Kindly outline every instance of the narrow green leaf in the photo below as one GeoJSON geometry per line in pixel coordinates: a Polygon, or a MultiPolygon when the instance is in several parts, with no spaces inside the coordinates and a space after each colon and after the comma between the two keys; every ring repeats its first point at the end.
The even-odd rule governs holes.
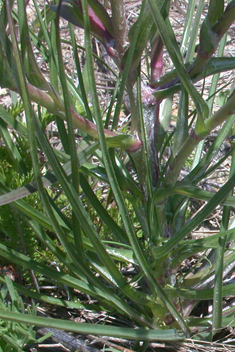
{"type": "MultiPolygon", "coordinates": [[[[198,188],[199,187],[184,185],[186,186],[180,186],[180,183],[179,185],[165,189],[156,190],[155,193],[155,200],[158,204],[159,203],[166,199],[170,196],[175,194],[179,194],[187,196],[189,198],[203,200],[209,202],[216,192],[205,191],[198,188]]],[[[235,197],[233,196],[228,196],[220,203],[223,205],[234,206],[235,202],[235,197]]]]}
{"type": "MultiPolygon", "coordinates": [[[[224,257],[227,239],[227,235],[219,238],[218,243],[216,254],[215,278],[213,298],[213,308],[212,325],[212,329],[211,340],[214,334],[218,332],[218,330],[222,328],[222,322],[223,294],[222,289],[223,285],[224,265],[224,257]]],[[[231,208],[227,206],[223,209],[222,221],[221,226],[221,231],[227,230],[229,225],[230,215],[231,208]]],[[[231,178],[235,172],[235,151],[233,151],[229,177],[231,178]]],[[[233,189],[230,193],[233,194],[233,189]]]]}
{"type": "Polygon", "coordinates": [[[108,326],[82,323],[76,324],[78,323],[70,321],[66,321],[59,319],[51,319],[40,317],[36,317],[29,315],[17,313],[11,313],[11,315],[6,312],[0,311],[0,318],[6,320],[35,325],[37,326],[48,327],[65,330],[77,333],[97,335],[113,336],[123,338],[140,341],[146,340],[151,341],[178,341],[183,339],[185,335],[178,334],[176,330],[172,329],[164,330],[154,330],[136,329],[108,326]]]}

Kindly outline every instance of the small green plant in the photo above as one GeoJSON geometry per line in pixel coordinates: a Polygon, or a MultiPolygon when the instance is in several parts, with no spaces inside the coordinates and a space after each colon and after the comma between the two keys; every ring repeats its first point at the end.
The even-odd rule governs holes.
{"type": "MultiPolygon", "coordinates": [[[[36,331],[33,330],[33,326],[26,323],[20,322],[12,322],[8,321],[0,320],[0,352],[21,352],[25,351],[24,347],[28,344],[31,344],[39,342],[36,338],[36,331]]],[[[36,307],[33,303],[26,311],[25,306],[22,299],[19,295],[15,289],[11,280],[7,274],[1,281],[6,283],[1,284],[0,295],[0,310],[10,315],[15,312],[18,312],[22,314],[29,314],[36,317],[37,312],[36,307]]]]}
{"type": "MultiPolygon", "coordinates": [[[[50,251],[43,246],[38,240],[27,221],[26,217],[16,209],[9,204],[0,207],[0,237],[1,243],[5,243],[8,247],[22,252],[28,255],[32,258],[37,258],[37,260],[50,263],[55,260],[50,251]]],[[[18,136],[17,137],[13,131],[13,137],[15,140],[14,148],[18,150],[18,160],[16,160],[6,147],[0,145],[0,168],[2,171],[2,182],[4,182],[5,187],[9,187],[13,189],[17,189],[30,182],[33,180],[33,173],[29,150],[29,146],[25,138],[18,136]]],[[[40,201],[40,198],[36,192],[27,196],[27,203],[36,209],[43,211],[42,205],[40,201]]],[[[66,199],[61,200],[59,196],[55,204],[61,207],[67,206],[66,199]]],[[[6,265],[10,263],[2,258],[0,260],[1,265],[6,265]]],[[[24,279],[28,281],[27,273],[23,272],[24,279]]],[[[56,196],[56,192],[50,191],[52,197],[56,196]]]]}
{"type": "MultiPolygon", "coordinates": [[[[225,298],[234,293],[234,283],[224,284],[224,279],[234,268],[234,220],[232,210],[235,200],[233,194],[235,182],[233,144],[222,154],[221,149],[235,121],[235,94],[233,88],[227,95],[228,83],[219,88],[219,74],[235,69],[235,60],[231,57],[223,57],[228,32],[235,19],[235,1],[211,0],[207,2],[190,0],[185,3],[187,13],[182,34],[177,39],[171,22],[174,5],[170,0],[146,0],[136,4],[137,17],[131,19],[127,4],[121,0],[104,1],[104,6],[99,0],[73,0],[53,1],[42,8],[33,0],[37,26],[33,27],[27,16],[28,2],[5,0],[1,2],[0,27],[0,85],[18,94],[22,100],[26,124],[15,118],[13,109],[8,111],[0,105],[1,134],[7,142],[4,147],[19,169],[23,168],[20,145],[13,143],[24,136],[29,146],[30,160],[24,163],[33,168],[33,181],[15,189],[3,179],[4,172],[0,170],[0,206],[9,205],[24,217],[30,230],[43,246],[50,250],[60,271],[46,265],[37,258],[24,254],[9,245],[0,242],[0,256],[70,289],[88,294],[95,302],[88,309],[106,310],[126,319],[131,328],[105,327],[105,335],[121,336],[138,342],[156,340],[175,341],[190,337],[212,341],[216,333],[227,326],[235,326],[233,308],[225,298]],[[215,234],[197,239],[192,234],[221,206],[221,218],[215,234]],[[98,60],[112,79],[112,89],[108,90],[104,104],[95,66],[98,60]],[[203,187],[226,162],[230,165],[229,171],[215,193],[215,187],[203,187]],[[65,67],[64,43],[73,53],[74,82],[65,67]],[[52,143],[45,127],[49,121],[53,122],[61,144],[60,150],[52,143]],[[197,315],[195,308],[204,300],[213,300],[213,311],[197,315]],[[39,195],[38,206],[29,202],[25,197],[35,192],[39,195]],[[74,30],[79,27],[85,42],[77,44],[74,30]],[[173,63],[163,75],[165,53],[173,63]],[[66,38],[60,27],[61,17],[68,22],[66,38]],[[39,58],[45,63],[47,75],[43,75],[38,63],[39,58]],[[38,155],[39,150],[45,157],[45,166],[41,168],[38,155]],[[210,86],[206,97],[204,90],[205,79],[210,79],[210,86]],[[98,40],[100,51],[93,52],[94,38],[98,40]],[[212,131],[217,135],[208,147],[207,141],[212,131]],[[177,108],[172,115],[172,104],[177,95],[177,108]],[[132,266],[133,274],[128,276],[124,269],[132,266]],[[53,196],[51,185],[58,191],[59,198],[53,196]],[[197,201],[205,205],[200,208],[194,206],[197,201]],[[195,85],[202,81],[201,90],[195,85]]],[[[60,299],[17,285],[17,290],[35,299],[71,308],[82,309],[88,305],[74,295],[60,299]]],[[[103,327],[51,319],[46,326],[93,334],[102,334],[103,327]]],[[[45,324],[45,319],[26,315],[24,322],[37,325],[45,324]]],[[[21,321],[22,315],[16,312],[9,317],[0,309],[0,317],[4,320],[21,321]]],[[[142,346],[143,352],[147,347],[147,343],[142,346]]]]}

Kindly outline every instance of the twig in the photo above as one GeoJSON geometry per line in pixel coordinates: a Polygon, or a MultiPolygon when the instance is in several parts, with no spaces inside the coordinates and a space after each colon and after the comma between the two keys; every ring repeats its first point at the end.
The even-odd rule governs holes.
{"type": "Polygon", "coordinates": [[[60,344],[71,352],[79,351],[80,352],[101,352],[97,349],[86,345],[86,341],[82,339],[77,338],[63,331],[57,329],[47,328],[38,328],[37,331],[39,334],[44,336],[49,333],[53,333],[52,334],[50,338],[55,342],[60,343],[60,344]]]}

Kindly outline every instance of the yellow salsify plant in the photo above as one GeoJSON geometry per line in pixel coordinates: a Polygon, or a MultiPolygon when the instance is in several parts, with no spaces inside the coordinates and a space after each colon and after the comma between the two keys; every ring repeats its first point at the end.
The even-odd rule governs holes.
{"type": "MultiPolygon", "coordinates": [[[[46,2],[41,9],[35,0],[27,2],[6,0],[1,2],[0,35],[0,85],[22,99],[25,121],[22,123],[22,112],[15,117],[9,109],[0,106],[1,137],[12,160],[21,161],[22,151],[14,139],[14,133],[28,141],[34,181],[18,189],[12,190],[3,172],[0,172],[0,207],[8,204],[23,217],[42,245],[52,253],[59,271],[20,251],[4,244],[6,233],[3,225],[0,246],[0,256],[6,260],[36,272],[39,278],[47,278],[68,289],[69,294],[60,298],[53,297],[15,283],[15,288],[27,296],[71,309],[89,309],[89,305],[79,300],[75,293],[79,291],[89,295],[94,303],[90,308],[95,311],[103,310],[126,319],[131,328],[127,330],[113,326],[104,333],[109,336],[124,336],[139,343],[137,351],[143,341],[174,341],[197,335],[202,339],[212,341],[216,332],[229,325],[234,326],[233,309],[223,297],[229,296],[234,289],[234,283],[224,284],[224,279],[234,268],[234,233],[231,209],[234,205],[233,188],[235,184],[233,143],[223,155],[221,149],[229,135],[234,121],[234,91],[227,92],[227,81],[221,89],[218,82],[219,74],[235,69],[235,58],[223,57],[227,34],[235,18],[235,1],[228,2],[211,0],[203,12],[204,1],[189,0],[185,5],[185,21],[182,34],[177,39],[174,31],[172,10],[177,15],[177,7],[169,0],[146,0],[136,3],[136,16],[132,17],[127,1],[69,0],[46,2]],[[219,206],[222,210],[221,221],[213,235],[197,239],[191,235],[219,206]],[[216,193],[214,186],[204,190],[203,185],[228,159],[230,164],[227,177],[216,193]],[[113,86],[108,92],[106,105],[102,100],[102,92],[99,87],[97,69],[100,65],[105,68],[107,77],[113,86]],[[61,144],[61,150],[56,149],[45,128],[44,114],[48,114],[61,144]],[[72,50],[74,62],[74,71],[71,77],[65,67],[64,44],[72,50]],[[195,308],[203,301],[213,300],[213,312],[197,314],[195,308]],[[36,208],[28,203],[26,196],[38,191],[42,207],[36,208]],[[196,84],[209,77],[212,82],[206,97],[196,84]],[[34,6],[36,21],[30,23],[27,10],[30,5],[34,6]],[[222,92],[226,98],[221,106],[215,110],[216,97],[220,98],[222,92]],[[205,141],[216,128],[216,137],[209,147],[205,141]],[[75,30],[78,26],[83,38],[83,44],[77,42],[75,30]],[[61,17],[65,20],[68,35],[64,38],[61,26],[61,17]],[[172,115],[172,104],[177,96],[177,117],[172,115]],[[47,78],[38,64],[40,58],[45,62],[47,78]],[[164,68],[166,54],[173,63],[172,67],[164,68]],[[44,165],[40,165],[38,151],[45,156],[44,165]],[[53,197],[50,190],[52,184],[59,196],[53,197]],[[197,204],[206,204],[197,211],[193,208],[197,204]],[[129,123],[123,127],[123,115],[129,123]],[[127,267],[134,269],[129,275],[127,267]]],[[[76,324],[51,318],[49,326],[73,331],[101,335],[101,326],[76,324]]],[[[22,321],[41,326],[45,323],[45,319],[15,313],[10,318],[0,310],[0,318],[4,320],[22,321]]],[[[17,162],[12,163],[19,172],[24,172],[17,162]]],[[[142,350],[147,349],[147,343],[142,346],[142,350]]]]}

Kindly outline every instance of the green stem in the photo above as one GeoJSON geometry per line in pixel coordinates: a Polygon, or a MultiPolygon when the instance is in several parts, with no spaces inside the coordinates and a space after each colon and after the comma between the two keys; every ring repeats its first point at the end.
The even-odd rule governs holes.
{"type": "Polygon", "coordinates": [[[87,62],[90,75],[89,74],[94,109],[94,113],[96,120],[102,154],[103,161],[112,190],[122,218],[123,224],[132,247],[139,264],[145,275],[150,287],[159,297],[187,336],[190,336],[190,330],[182,317],[156,280],[152,271],[146,259],[135,232],[133,225],[126,208],[124,199],[117,180],[108,150],[104,133],[103,123],[97,94],[93,66],[91,44],[90,35],[89,20],[87,10],[87,0],[82,0],[85,29],[85,44],[87,56],[87,62]]]}
{"type": "Polygon", "coordinates": [[[233,114],[234,113],[235,103],[235,93],[233,92],[226,103],[216,112],[205,121],[205,124],[208,131],[210,131],[217,127],[217,126],[221,124],[226,120],[228,116],[233,114]]]}
{"type": "MultiPolygon", "coordinates": [[[[212,20],[212,23],[208,23],[208,18],[206,18],[202,25],[200,33],[200,43],[197,56],[190,69],[189,70],[189,74],[192,79],[202,72],[205,66],[212,56],[216,50],[218,46],[220,41],[224,35],[228,30],[234,21],[235,17],[235,1],[233,0],[229,4],[225,10],[215,23],[214,26],[212,25],[213,21],[212,19],[215,14],[208,13],[208,17],[212,20]]],[[[218,17],[218,13],[221,12],[221,9],[217,11],[216,17],[218,17]]],[[[218,0],[214,6],[219,7],[218,0]]]]}
{"type": "MultiPolygon", "coordinates": [[[[179,174],[186,160],[190,155],[199,142],[207,136],[198,134],[193,130],[187,138],[185,142],[169,166],[169,171],[165,180],[164,184],[167,186],[174,185],[177,180],[179,174]]],[[[233,93],[228,100],[226,104],[225,104],[216,112],[205,121],[205,127],[208,135],[212,130],[223,123],[228,117],[230,115],[234,113],[235,101],[235,93],[233,93]]]]}

